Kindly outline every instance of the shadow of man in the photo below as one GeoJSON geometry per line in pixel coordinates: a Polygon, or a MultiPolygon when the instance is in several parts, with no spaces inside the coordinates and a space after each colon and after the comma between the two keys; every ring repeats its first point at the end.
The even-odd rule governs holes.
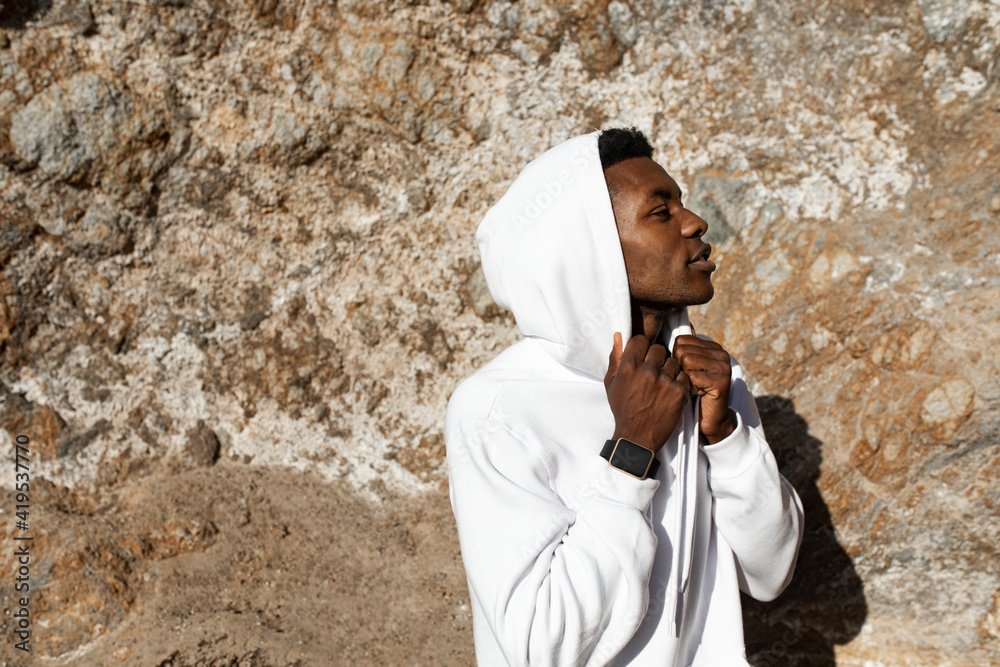
{"type": "Polygon", "coordinates": [[[867,605],[862,583],[849,556],[837,541],[829,511],[816,484],[822,459],[822,443],[808,434],[808,424],[795,411],[792,400],[779,396],[768,395],[756,399],[763,428],[781,472],[795,488],[803,503],[805,515],[804,534],[792,582],[775,601],[764,603],[742,595],[743,612],[748,661],[756,667],[786,666],[791,667],[832,667],[836,664],[833,645],[847,643],[858,635],[867,615],[867,605]]]}

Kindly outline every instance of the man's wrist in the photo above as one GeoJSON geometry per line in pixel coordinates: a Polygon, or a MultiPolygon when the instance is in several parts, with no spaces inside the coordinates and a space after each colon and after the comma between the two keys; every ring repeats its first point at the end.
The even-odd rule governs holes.
{"type": "Polygon", "coordinates": [[[627,432],[621,432],[615,431],[611,438],[611,439],[616,441],[621,438],[624,438],[654,452],[656,451],[650,444],[650,438],[637,435],[630,434],[627,432]]]}
{"type": "Polygon", "coordinates": [[[727,419],[717,427],[708,429],[702,429],[701,434],[709,446],[713,445],[725,439],[733,434],[736,430],[737,424],[731,408],[727,412],[727,419]]]}

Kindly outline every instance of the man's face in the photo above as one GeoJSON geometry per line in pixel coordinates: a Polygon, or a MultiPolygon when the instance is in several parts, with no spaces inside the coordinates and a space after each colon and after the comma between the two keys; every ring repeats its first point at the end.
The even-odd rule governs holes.
{"type": "Polygon", "coordinates": [[[651,159],[642,157],[625,160],[610,167],[605,171],[606,180],[612,193],[612,202],[625,261],[632,298],[636,303],[657,309],[668,309],[709,302],[715,292],[710,278],[716,264],[707,260],[712,248],[699,238],[709,229],[707,223],[682,205],[680,188],[663,168],[651,159]]]}

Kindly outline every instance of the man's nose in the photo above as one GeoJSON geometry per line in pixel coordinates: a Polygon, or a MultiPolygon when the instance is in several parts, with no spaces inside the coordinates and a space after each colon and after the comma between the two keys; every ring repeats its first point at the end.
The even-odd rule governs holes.
{"type": "Polygon", "coordinates": [[[708,229],[708,223],[699,216],[688,209],[684,209],[685,216],[682,229],[685,236],[696,238],[705,234],[708,229]]]}

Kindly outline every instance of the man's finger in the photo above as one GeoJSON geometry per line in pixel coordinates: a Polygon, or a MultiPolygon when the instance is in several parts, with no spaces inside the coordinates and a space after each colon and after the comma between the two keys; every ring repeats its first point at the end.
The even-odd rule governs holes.
{"type": "Polygon", "coordinates": [[[674,346],[674,356],[681,357],[692,354],[696,354],[723,362],[729,362],[729,353],[716,343],[695,338],[691,340],[680,341],[680,336],[674,346]]]}
{"type": "Polygon", "coordinates": [[[701,371],[722,372],[730,370],[731,366],[720,359],[707,356],[698,352],[694,352],[682,351],[677,357],[682,367],[687,371],[701,371]]]}
{"type": "Polygon", "coordinates": [[[722,387],[726,386],[725,382],[726,378],[722,373],[698,370],[685,370],[684,372],[690,380],[692,387],[702,390],[706,392],[715,391],[722,387]]]}
{"type": "Polygon", "coordinates": [[[684,386],[687,393],[690,394],[692,391],[692,384],[690,379],[686,372],[682,371],[675,377],[675,381],[679,382],[684,386]]]}
{"type": "Polygon", "coordinates": [[[657,343],[649,346],[645,357],[645,361],[653,363],[658,366],[662,366],[667,357],[667,352],[665,346],[657,343]]]}
{"type": "Polygon", "coordinates": [[[676,337],[675,342],[675,346],[680,345],[693,346],[708,349],[719,350],[723,350],[722,346],[717,342],[700,338],[697,335],[685,334],[676,337]]]}
{"type": "Polygon", "coordinates": [[[630,360],[636,363],[642,362],[645,358],[648,349],[650,345],[648,338],[643,334],[636,334],[627,343],[624,350],[621,355],[619,362],[626,360],[630,360]]]}
{"type": "Polygon", "coordinates": [[[622,355],[622,334],[619,332],[615,332],[613,338],[613,344],[611,352],[609,356],[609,367],[605,377],[605,384],[607,390],[615,377],[622,355]]]}

